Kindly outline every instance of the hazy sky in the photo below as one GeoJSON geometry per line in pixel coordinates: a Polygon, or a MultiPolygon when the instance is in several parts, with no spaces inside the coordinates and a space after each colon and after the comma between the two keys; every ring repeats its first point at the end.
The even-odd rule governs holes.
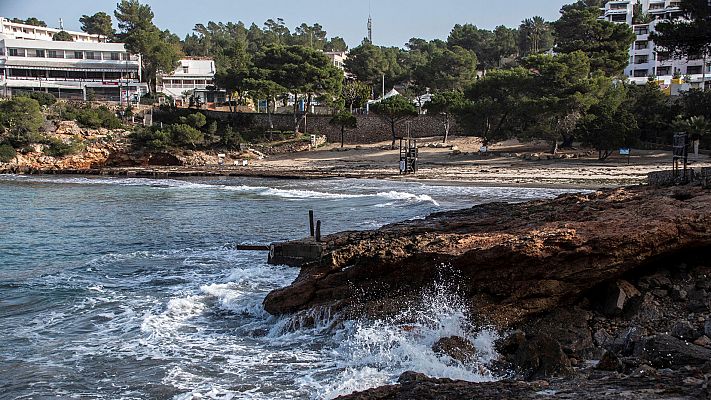
{"type": "MultiPolygon", "coordinates": [[[[317,0],[253,0],[249,1],[229,0],[145,0],[141,2],[150,4],[156,16],[155,23],[162,29],[168,29],[182,37],[191,31],[195,24],[210,21],[243,21],[248,25],[253,22],[261,26],[266,19],[281,17],[291,29],[303,22],[310,24],[317,22],[323,25],[329,36],[343,36],[350,47],[356,46],[367,34],[366,26],[369,9],[368,0],[348,2],[317,0]]],[[[562,5],[573,0],[384,0],[372,1],[370,6],[374,25],[374,42],[379,45],[402,46],[413,36],[427,39],[446,38],[454,24],[472,23],[482,28],[491,29],[497,25],[518,26],[521,20],[538,14],[548,20],[556,20],[562,5]]],[[[112,15],[118,0],[0,0],[0,16],[26,18],[32,16],[45,20],[50,27],[59,27],[59,18],[63,18],[65,30],[80,30],[78,20],[81,15],[103,11],[112,15]]]]}

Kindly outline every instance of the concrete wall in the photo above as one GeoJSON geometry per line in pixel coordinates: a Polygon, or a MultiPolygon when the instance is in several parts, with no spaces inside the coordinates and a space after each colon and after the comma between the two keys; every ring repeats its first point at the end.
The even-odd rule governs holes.
{"type": "MultiPolygon", "coordinates": [[[[372,143],[389,140],[391,136],[390,124],[375,114],[368,115],[357,115],[358,127],[354,129],[347,129],[345,135],[345,142],[350,144],[359,143],[372,143]]],[[[225,112],[201,110],[207,117],[226,122],[235,121],[235,130],[267,130],[269,126],[267,114],[241,113],[236,115],[225,112]],[[246,120],[250,120],[250,126],[242,126],[246,120]]],[[[440,136],[444,134],[444,127],[441,119],[433,116],[422,115],[412,119],[411,128],[411,135],[415,138],[419,137],[440,136]]],[[[307,133],[327,136],[329,142],[340,142],[340,127],[329,124],[331,116],[323,115],[308,115],[307,120],[307,133]]],[[[290,131],[294,128],[293,114],[277,114],[272,116],[275,130],[290,131]]],[[[464,131],[454,122],[450,130],[450,135],[461,135],[464,131]]],[[[401,122],[397,127],[397,136],[406,134],[406,122],[401,122]]]]}

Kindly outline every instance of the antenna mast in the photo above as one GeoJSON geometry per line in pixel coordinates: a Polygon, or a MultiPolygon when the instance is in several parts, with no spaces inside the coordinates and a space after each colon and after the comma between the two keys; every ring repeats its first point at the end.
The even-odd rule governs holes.
{"type": "Polygon", "coordinates": [[[372,26],[371,7],[371,3],[369,0],[369,8],[368,27],[368,39],[369,43],[373,44],[372,31],[372,26]]]}

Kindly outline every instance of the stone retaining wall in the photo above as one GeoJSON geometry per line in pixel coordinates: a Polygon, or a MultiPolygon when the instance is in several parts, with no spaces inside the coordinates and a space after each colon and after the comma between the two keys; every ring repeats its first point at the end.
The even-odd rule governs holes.
{"type": "MultiPolygon", "coordinates": [[[[345,135],[345,142],[350,144],[363,143],[374,143],[391,139],[390,124],[375,114],[356,115],[358,127],[354,129],[347,129],[345,135]]],[[[207,116],[227,123],[233,121],[237,130],[246,129],[268,130],[269,126],[267,114],[245,113],[232,114],[225,112],[200,110],[207,116]]],[[[329,142],[340,142],[341,136],[340,127],[329,124],[332,116],[322,115],[308,115],[306,123],[306,130],[308,134],[314,134],[327,136],[329,142]]],[[[411,135],[416,138],[421,137],[439,136],[444,134],[444,128],[441,118],[427,115],[421,115],[411,120],[411,135]]],[[[291,131],[294,127],[293,114],[276,114],[271,116],[276,131],[291,131]]],[[[464,133],[463,129],[455,123],[451,124],[450,135],[460,135],[464,133]]],[[[397,136],[404,136],[406,131],[406,125],[404,121],[397,125],[397,136]]]]}
{"type": "Polygon", "coordinates": [[[672,170],[656,171],[648,174],[648,183],[650,186],[659,187],[679,185],[689,183],[699,183],[706,188],[711,187],[711,168],[702,168],[698,169],[688,168],[686,174],[686,179],[684,179],[683,170],[676,171],[672,170]]]}

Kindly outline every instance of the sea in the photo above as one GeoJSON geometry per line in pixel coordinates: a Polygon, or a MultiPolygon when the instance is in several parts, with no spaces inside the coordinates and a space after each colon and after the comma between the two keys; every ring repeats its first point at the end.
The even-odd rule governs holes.
{"type": "Polygon", "coordinates": [[[309,233],[308,211],[313,209],[325,235],[341,231],[374,229],[389,223],[422,218],[433,212],[464,208],[488,202],[515,202],[554,197],[571,190],[558,189],[450,186],[398,181],[343,179],[303,181],[242,178],[151,179],[62,176],[0,175],[0,399],[326,399],[395,382],[402,372],[412,370],[433,376],[481,382],[502,378],[487,367],[497,356],[493,344],[499,334],[488,326],[476,326],[448,282],[435,282],[421,294],[421,301],[402,313],[417,326],[401,327],[395,320],[347,320],[323,311],[316,315],[270,316],[261,304],[269,291],[291,284],[299,269],[268,265],[265,252],[237,251],[236,244],[263,244],[306,237],[309,233]],[[477,361],[464,365],[431,349],[436,340],[454,335],[465,337],[477,347],[477,361]]]}

